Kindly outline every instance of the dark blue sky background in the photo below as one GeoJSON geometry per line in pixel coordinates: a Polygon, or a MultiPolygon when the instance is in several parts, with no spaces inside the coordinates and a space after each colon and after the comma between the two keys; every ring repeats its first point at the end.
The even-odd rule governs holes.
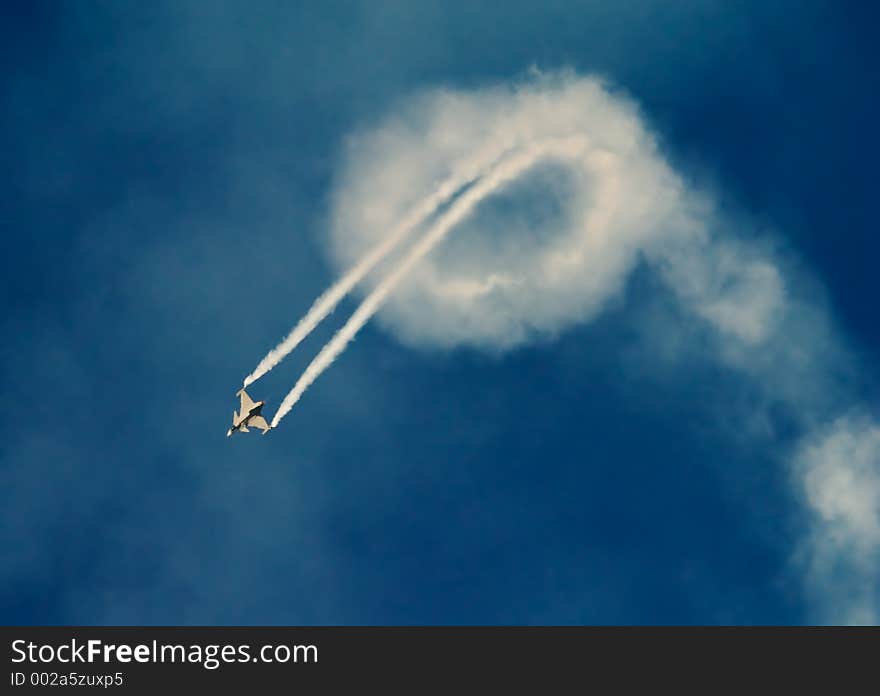
{"type": "MultiPolygon", "coordinates": [[[[876,20],[863,3],[779,2],[190,2],[26,3],[4,8],[1,152],[3,156],[2,388],[6,410],[0,428],[0,622],[7,623],[395,624],[400,623],[799,623],[809,619],[791,559],[802,525],[777,455],[786,442],[737,438],[727,405],[748,408],[751,388],[710,361],[691,357],[669,369],[641,365],[631,302],[556,340],[495,358],[470,351],[417,352],[370,326],[271,436],[224,438],[238,383],[334,277],[324,252],[327,197],[345,133],[374,121],[413,89],[439,84],[467,87],[520,76],[532,65],[602,74],[637,100],[670,159],[690,178],[710,183],[726,209],[746,212],[785,241],[824,284],[837,329],[865,366],[862,392],[875,403],[880,337],[877,315],[876,163],[880,157],[876,20]]],[[[348,301],[304,346],[251,390],[273,411],[307,361],[353,305],[348,301]]],[[[636,276],[627,300],[653,294],[652,278],[636,276]]]]}

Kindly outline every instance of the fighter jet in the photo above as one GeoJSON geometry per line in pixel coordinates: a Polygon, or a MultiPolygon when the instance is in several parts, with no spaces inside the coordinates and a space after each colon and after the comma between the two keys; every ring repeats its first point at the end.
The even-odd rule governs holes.
{"type": "Polygon", "coordinates": [[[238,413],[233,412],[232,426],[227,433],[227,438],[237,431],[244,432],[249,432],[248,426],[260,429],[264,435],[272,428],[261,414],[261,410],[265,402],[261,401],[254,403],[243,388],[235,394],[240,397],[240,408],[238,413]]]}

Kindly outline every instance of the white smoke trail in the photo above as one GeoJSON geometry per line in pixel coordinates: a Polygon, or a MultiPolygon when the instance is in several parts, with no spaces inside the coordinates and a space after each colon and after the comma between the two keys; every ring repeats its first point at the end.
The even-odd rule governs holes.
{"type": "Polygon", "coordinates": [[[364,300],[348,321],[323,348],[307,367],[289,394],[285,397],[271,423],[274,428],[293,407],[312,383],[323,373],[344,350],[357,333],[378,310],[390,293],[406,274],[440,242],[450,230],[464,218],[481,200],[507,182],[517,177],[541,159],[550,157],[571,158],[581,155],[587,145],[584,136],[573,136],[569,138],[548,140],[527,145],[522,152],[516,153],[503,161],[459,197],[423,236],[407,255],[377,286],[364,300]]]}
{"type": "Polygon", "coordinates": [[[795,564],[803,570],[809,604],[823,622],[875,623],[880,619],[880,423],[853,386],[860,364],[847,353],[813,279],[770,240],[753,239],[750,220],[725,214],[708,191],[694,187],[667,164],[634,105],[593,78],[563,73],[535,77],[531,82],[455,93],[445,89],[398,106],[387,120],[357,138],[337,180],[332,221],[333,255],[342,268],[350,268],[364,250],[378,246],[437,178],[435,173],[455,171],[464,151],[475,151],[500,128],[516,135],[512,152],[467,186],[449,194],[449,207],[423,224],[424,232],[389,270],[372,281],[363,303],[306,369],[273,418],[274,427],[377,312],[385,328],[406,345],[506,350],[590,321],[622,293],[634,269],[641,264],[659,277],[678,303],[673,309],[662,296],[653,310],[635,317],[649,347],[633,364],[667,364],[706,352],[753,381],[748,410],[724,403],[743,434],[780,447],[772,452],[791,467],[793,490],[808,514],[810,531],[799,545],[795,564]],[[585,151],[560,178],[558,169],[527,171],[542,155],[575,153],[578,148],[546,145],[582,133],[585,151]],[[517,205],[475,207],[495,190],[525,174],[530,188],[509,190],[517,205]],[[528,197],[538,184],[541,204],[528,197]]]}
{"type": "Polygon", "coordinates": [[[327,317],[341,300],[415,228],[427,219],[463,187],[477,179],[493,166],[514,144],[513,137],[506,137],[503,133],[486,145],[475,155],[458,166],[456,171],[443,182],[391,231],[388,236],[350,269],[335,283],[317,298],[307,313],[300,320],[286,337],[261,360],[255,370],[245,378],[243,383],[246,388],[275,367],[307,337],[323,319],[327,317]]]}

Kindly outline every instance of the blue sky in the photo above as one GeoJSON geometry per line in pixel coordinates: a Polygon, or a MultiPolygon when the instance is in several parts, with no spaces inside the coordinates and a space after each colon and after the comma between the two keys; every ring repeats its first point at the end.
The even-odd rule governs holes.
{"type": "MultiPolygon", "coordinates": [[[[520,77],[533,66],[601,75],[639,104],[642,117],[677,170],[712,191],[727,220],[750,219],[741,237],[772,238],[812,280],[837,342],[851,354],[845,376],[833,378],[868,417],[876,415],[880,331],[876,319],[874,168],[878,153],[874,15],[856,3],[646,2],[478,2],[250,3],[29,3],[1,24],[6,55],[0,147],[5,154],[2,382],[7,414],[0,427],[0,619],[8,624],[365,624],[800,623],[818,620],[798,554],[810,526],[784,461],[806,434],[786,407],[762,396],[763,387],[694,346],[694,333],[680,332],[668,358],[657,360],[649,328],[655,302],[667,306],[656,278],[644,269],[629,276],[623,297],[593,320],[504,354],[409,346],[384,325],[370,324],[271,436],[224,438],[239,381],[336,277],[329,234],[334,184],[349,135],[380,122],[414,91],[440,86],[467,91],[520,77]],[[743,415],[760,410],[771,424],[758,435],[743,437],[743,415]]],[[[251,390],[274,410],[301,370],[356,304],[348,299],[301,347],[251,390]]]]}

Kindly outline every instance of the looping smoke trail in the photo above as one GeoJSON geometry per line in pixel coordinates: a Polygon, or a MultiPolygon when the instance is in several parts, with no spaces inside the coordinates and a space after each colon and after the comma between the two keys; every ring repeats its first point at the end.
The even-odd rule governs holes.
{"type": "Polygon", "coordinates": [[[405,257],[379,284],[364,300],[347,322],[324,347],[308,366],[280,406],[272,421],[272,428],[276,426],[293,407],[312,383],[322,374],[345,349],[358,332],[378,310],[389,294],[408,272],[440,242],[450,230],[464,218],[481,200],[504,184],[517,177],[536,163],[539,159],[551,157],[570,158],[579,156],[585,148],[587,140],[582,136],[573,136],[568,138],[554,139],[527,145],[522,152],[516,153],[503,161],[458,198],[424,235],[405,257]]]}
{"type": "Polygon", "coordinates": [[[243,383],[246,388],[275,367],[311,333],[321,321],[329,315],[340,301],[415,228],[423,222],[460,190],[480,177],[493,166],[515,145],[514,139],[501,134],[490,142],[471,158],[459,165],[458,170],[441,183],[435,191],[421,202],[410,214],[399,223],[383,241],[357,263],[334,284],[317,298],[309,310],[284,339],[262,359],[253,372],[244,379],[243,383]]]}
{"type": "MultiPolygon", "coordinates": [[[[619,294],[635,265],[643,262],[664,281],[683,314],[700,322],[698,351],[706,350],[754,382],[760,403],[756,413],[736,414],[747,432],[764,438],[776,419],[769,411],[776,408],[796,432],[780,438],[775,454],[791,468],[793,489],[809,514],[810,527],[793,562],[804,569],[809,603],[823,621],[873,623],[880,620],[880,426],[851,383],[859,367],[836,337],[831,318],[809,282],[784,256],[733,230],[745,221],[728,217],[717,207],[710,192],[693,187],[666,163],[634,104],[610,92],[598,79],[562,73],[537,76],[527,83],[462,93],[441,90],[394,111],[394,116],[357,141],[358,149],[343,164],[333,225],[336,258],[347,267],[375,264],[370,257],[352,264],[361,249],[393,249],[409,230],[424,227],[423,234],[378,278],[356,311],[307,367],[272,419],[275,427],[380,308],[385,326],[403,343],[452,347],[465,345],[505,350],[593,319],[619,294]],[[473,221],[465,218],[492,192],[526,173],[548,189],[547,197],[564,201],[564,213],[534,226],[543,233],[537,241],[521,233],[533,231],[527,216],[553,208],[530,209],[528,198],[515,216],[487,205],[473,221]],[[506,128],[512,148],[492,164],[478,161],[471,182],[462,173],[460,152],[476,151],[506,128]],[[540,157],[576,157],[563,180],[551,168],[541,173],[527,171],[540,157]],[[437,254],[431,252],[451,230],[469,224],[476,230],[505,230],[510,235],[461,235],[437,254]],[[461,185],[434,188],[432,175],[439,170],[459,173],[461,185]],[[408,206],[426,190],[435,192],[414,211],[408,206]],[[578,143],[570,134],[590,135],[578,143]]],[[[678,314],[668,328],[662,316],[649,316],[644,327],[661,356],[688,355],[693,347],[682,342],[678,314]]],[[[335,303],[332,288],[313,308],[304,327],[318,322],[335,303]]],[[[363,273],[339,282],[340,298],[363,273]]],[[[281,358],[291,344],[279,346],[281,358]]]]}

